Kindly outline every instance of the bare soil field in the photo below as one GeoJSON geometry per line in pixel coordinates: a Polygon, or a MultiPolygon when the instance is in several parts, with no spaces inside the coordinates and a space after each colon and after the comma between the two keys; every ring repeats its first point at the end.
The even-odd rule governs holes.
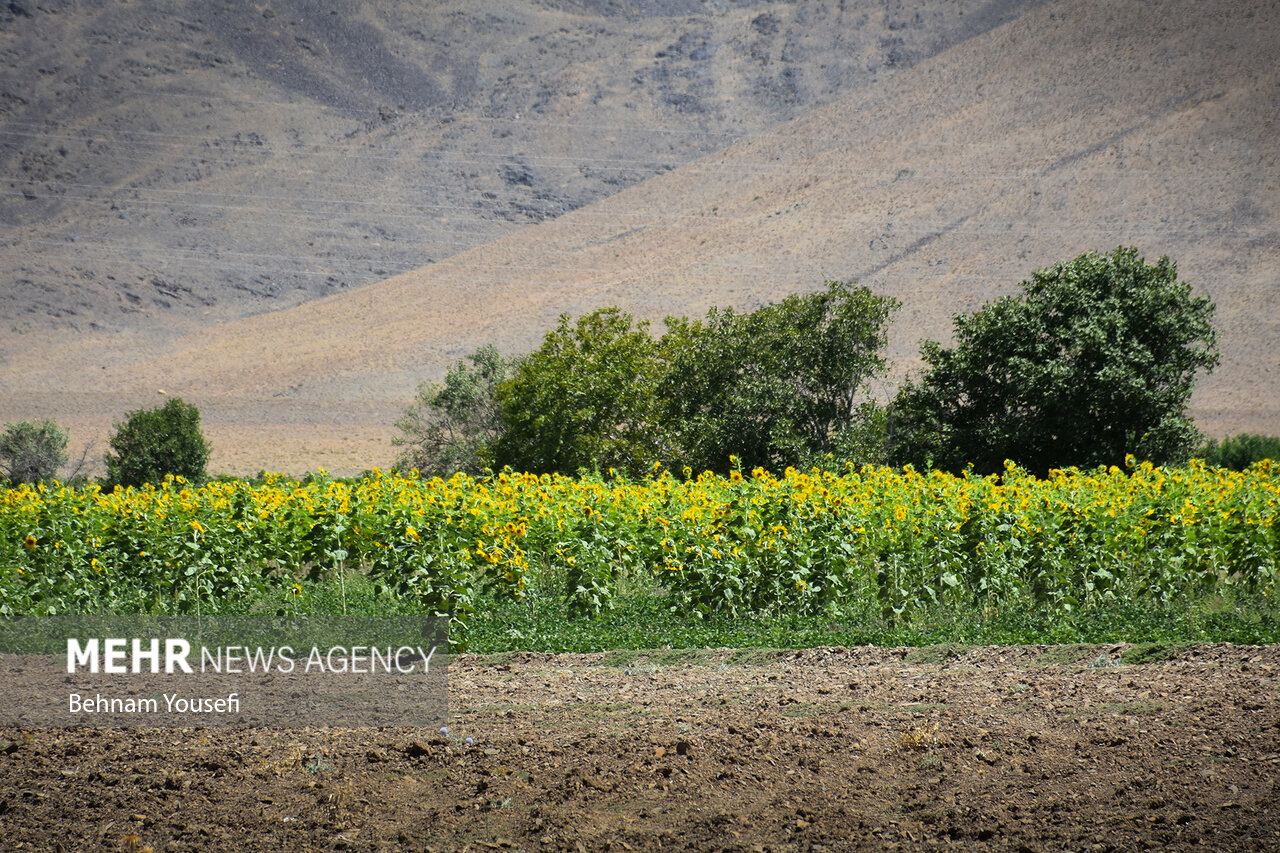
{"type": "Polygon", "coordinates": [[[6,849],[47,850],[806,850],[887,849],[1096,850],[1274,850],[1280,847],[1280,649],[1218,645],[1189,647],[1155,660],[1128,645],[954,649],[829,648],[798,651],[671,651],[577,655],[517,654],[452,659],[448,733],[405,729],[354,730],[217,728],[0,730],[0,821],[6,849]]]}

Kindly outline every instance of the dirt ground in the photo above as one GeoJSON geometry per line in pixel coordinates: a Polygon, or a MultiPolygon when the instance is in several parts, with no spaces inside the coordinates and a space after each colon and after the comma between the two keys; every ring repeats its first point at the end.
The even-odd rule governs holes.
{"type": "Polygon", "coordinates": [[[808,850],[884,849],[1085,850],[1280,850],[1280,649],[1218,645],[1183,648],[1164,660],[1140,662],[1129,646],[948,649],[831,648],[790,652],[670,651],[639,654],[460,656],[449,664],[449,733],[403,729],[0,729],[0,831],[5,849],[36,850],[808,850]]]}

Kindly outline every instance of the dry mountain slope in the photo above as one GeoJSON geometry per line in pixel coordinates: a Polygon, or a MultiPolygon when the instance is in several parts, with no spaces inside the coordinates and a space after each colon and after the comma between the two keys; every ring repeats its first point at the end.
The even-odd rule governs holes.
{"type": "MultiPolygon", "coordinates": [[[[117,331],[158,341],[207,324],[283,308],[410,270],[575,208],[798,115],[1022,12],[1019,0],[935,0],[913,4],[808,0],[736,0],[724,6],[691,0],[557,2],[553,0],[347,0],[223,0],[53,3],[14,0],[0,6],[0,330],[31,348],[53,330],[106,337],[117,331]]],[[[19,345],[0,340],[0,361],[19,345]]]]}
{"type": "MultiPolygon", "coordinates": [[[[555,316],[613,302],[647,316],[701,313],[710,303],[748,306],[818,286],[826,277],[855,278],[903,301],[889,348],[898,374],[912,365],[920,336],[947,337],[950,316],[1009,290],[1033,269],[1087,249],[1129,244],[1178,259],[1182,274],[1218,303],[1224,365],[1197,392],[1193,409],[1211,435],[1246,429],[1280,433],[1280,357],[1270,343],[1280,337],[1280,181],[1276,121],[1280,108],[1280,10],[1272,3],[1096,3],[1066,0],[1046,6],[762,136],[633,187],[603,201],[419,270],[359,290],[190,335],[159,361],[124,361],[95,367],[104,385],[142,395],[162,386],[200,404],[222,453],[213,467],[237,470],[323,464],[352,471],[390,459],[390,423],[418,379],[439,375],[447,363],[488,340],[512,352],[533,347],[555,316]]],[[[49,365],[50,377],[71,373],[78,356],[49,365]]]]}

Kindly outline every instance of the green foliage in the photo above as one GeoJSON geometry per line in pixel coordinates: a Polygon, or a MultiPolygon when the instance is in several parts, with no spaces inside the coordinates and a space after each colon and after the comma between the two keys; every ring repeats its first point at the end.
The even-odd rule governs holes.
{"type": "Polygon", "coordinates": [[[1190,285],[1177,279],[1176,265],[1166,257],[1149,266],[1134,249],[1122,247],[1107,255],[1091,252],[1034,273],[1018,295],[1001,298],[971,315],[955,317],[955,346],[949,349],[929,340],[921,349],[928,369],[918,381],[904,385],[893,404],[892,437],[897,461],[957,471],[971,464],[977,473],[999,472],[1007,458],[1039,474],[1057,467],[1121,464],[1127,453],[1162,464],[1184,461],[1198,437],[1185,412],[1197,370],[1212,370],[1218,362],[1211,300],[1192,297],[1190,285]]]}
{"type": "Polygon", "coordinates": [[[1254,463],[1267,459],[1280,463],[1280,437],[1251,434],[1241,434],[1223,439],[1221,443],[1211,439],[1197,454],[1209,465],[1242,472],[1254,463]]]}
{"type": "Polygon", "coordinates": [[[167,475],[179,476],[193,482],[204,480],[210,449],[200,430],[200,416],[196,407],[185,403],[179,398],[172,398],[163,407],[130,412],[124,424],[118,424],[109,444],[114,452],[106,454],[107,485],[140,486],[146,483],[161,483],[167,475]]]}
{"type": "MultiPolygon", "coordinates": [[[[703,322],[668,317],[666,334],[655,340],[646,324],[615,307],[602,308],[572,321],[567,314],[505,381],[495,381],[497,372],[457,365],[443,385],[420,389],[419,398],[397,425],[407,436],[395,442],[410,447],[399,463],[428,473],[477,472],[486,466],[550,473],[611,469],[637,476],[657,462],[698,470],[728,470],[731,454],[747,467],[824,464],[828,461],[884,462],[885,410],[865,400],[866,381],[882,372],[887,320],[898,303],[837,281],[816,294],[791,297],[748,314],[712,309],[703,322]]],[[[488,362],[500,363],[496,352],[488,349],[488,362]]]]}
{"type": "Polygon", "coordinates": [[[496,392],[499,385],[506,380],[516,362],[502,357],[493,345],[486,345],[449,369],[443,383],[419,384],[415,399],[395,425],[403,434],[392,439],[393,445],[403,448],[397,459],[397,467],[407,470],[415,468],[425,475],[446,477],[460,471],[472,475],[478,475],[491,464],[491,445],[501,433],[502,427],[496,392]]]}
{"type": "MultiPolygon", "coordinates": [[[[731,617],[721,614],[695,620],[669,610],[662,595],[653,593],[621,599],[606,616],[593,619],[575,618],[561,602],[541,601],[531,608],[526,602],[487,603],[470,624],[470,651],[489,654],[515,651],[580,652],[613,651],[601,665],[656,667],[656,655],[642,655],[637,649],[790,649],[826,646],[888,646],[1075,644],[1071,663],[1110,652],[1116,642],[1147,643],[1143,648],[1176,649],[1189,642],[1275,643],[1280,637],[1280,611],[1273,602],[1240,603],[1219,616],[1209,613],[1203,600],[1187,600],[1160,606],[1123,604],[1072,612],[1012,608],[994,613],[980,608],[923,613],[912,619],[886,622],[873,612],[853,612],[841,618],[796,614],[731,617]],[[1084,644],[1107,644],[1105,648],[1084,644]]],[[[742,651],[724,656],[722,665],[737,666],[767,665],[777,659],[776,651],[742,651]]],[[[1035,665],[1068,664],[1052,659],[1052,648],[1035,665]]]]}
{"type": "Polygon", "coordinates": [[[654,427],[657,411],[655,391],[663,366],[658,342],[649,334],[647,322],[634,323],[632,316],[612,307],[594,311],[573,322],[563,314],[556,329],[547,334],[541,347],[520,363],[512,377],[498,388],[497,397],[506,430],[493,445],[495,465],[527,471],[573,473],[581,469],[615,468],[635,473],[660,456],[659,431],[654,427]]]}
{"type": "Polygon", "coordinates": [[[832,438],[830,450],[822,454],[811,452],[801,457],[797,467],[805,469],[816,467],[826,470],[838,472],[845,470],[851,462],[856,468],[865,465],[883,465],[888,463],[888,408],[872,400],[866,400],[858,406],[850,424],[835,434],[832,438]]]}
{"type": "Polygon", "coordinates": [[[696,470],[726,471],[734,454],[747,469],[759,466],[775,470],[829,453],[856,452],[858,462],[878,461],[879,451],[867,437],[874,435],[875,409],[859,406],[867,381],[882,372],[885,363],[879,352],[885,342],[888,317],[899,306],[894,299],[873,295],[868,289],[830,280],[820,292],[792,297],[745,315],[712,309],[704,322],[669,321],[671,363],[659,390],[664,408],[664,418],[681,458],[676,462],[696,470]]]}
{"type": "Polygon", "coordinates": [[[103,493],[97,486],[0,488],[0,616],[98,612],[206,615],[233,612],[311,613],[327,601],[330,613],[395,606],[448,615],[455,644],[508,634],[513,642],[602,641],[620,613],[620,631],[647,645],[684,644],[741,644],[701,623],[747,632],[759,624],[844,624],[863,643],[893,634],[904,642],[973,642],[1001,625],[1048,642],[1230,638],[1271,643],[1280,635],[1276,580],[1280,576],[1279,469],[1266,462],[1235,473],[1194,462],[1183,470],[1139,464],[1128,470],[1060,471],[1042,481],[1017,468],[986,478],[868,467],[839,473],[819,471],[677,478],[666,472],[641,478],[512,474],[426,479],[377,473],[353,483],[315,476],[305,482],[268,475],[262,484],[214,480],[197,489],[179,480],[103,493]],[[506,618],[514,609],[537,619],[506,618]]]}
{"type": "Polygon", "coordinates": [[[59,469],[67,462],[66,446],[68,441],[67,436],[52,420],[44,419],[38,423],[26,421],[15,424],[6,424],[4,433],[0,438],[0,469],[12,484],[37,483],[55,478],[59,469]]]}

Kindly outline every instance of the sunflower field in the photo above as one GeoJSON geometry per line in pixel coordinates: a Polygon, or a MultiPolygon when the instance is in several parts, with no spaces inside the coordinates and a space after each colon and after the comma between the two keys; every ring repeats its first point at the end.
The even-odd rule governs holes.
{"type": "Polygon", "coordinates": [[[47,485],[0,489],[0,613],[7,616],[99,611],[169,613],[294,607],[316,584],[357,576],[389,601],[451,614],[457,628],[485,604],[554,596],[572,615],[596,616],[638,589],[660,597],[664,607],[690,618],[873,613],[890,622],[925,611],[988,614],[1019,607],[1060,614],[1113,604],[1157,606],[1180,599],[1232,594],[1274,602],[1280,551],[1280,468],[1264,461],[1241,473],[1204,466],[1163,469],[1130,459],[1128,469],[1056,470],[1042,480],[1010,464],[1002,475],[983,477],[883,468],[691,475],[661,470],[639,480],[599,473],[570,477],[504,472],[480,478],[427,479],[376,472],[351,482],[320,475],[209,482],[197,488],[178,478],[137,489],[47,485]]]}

